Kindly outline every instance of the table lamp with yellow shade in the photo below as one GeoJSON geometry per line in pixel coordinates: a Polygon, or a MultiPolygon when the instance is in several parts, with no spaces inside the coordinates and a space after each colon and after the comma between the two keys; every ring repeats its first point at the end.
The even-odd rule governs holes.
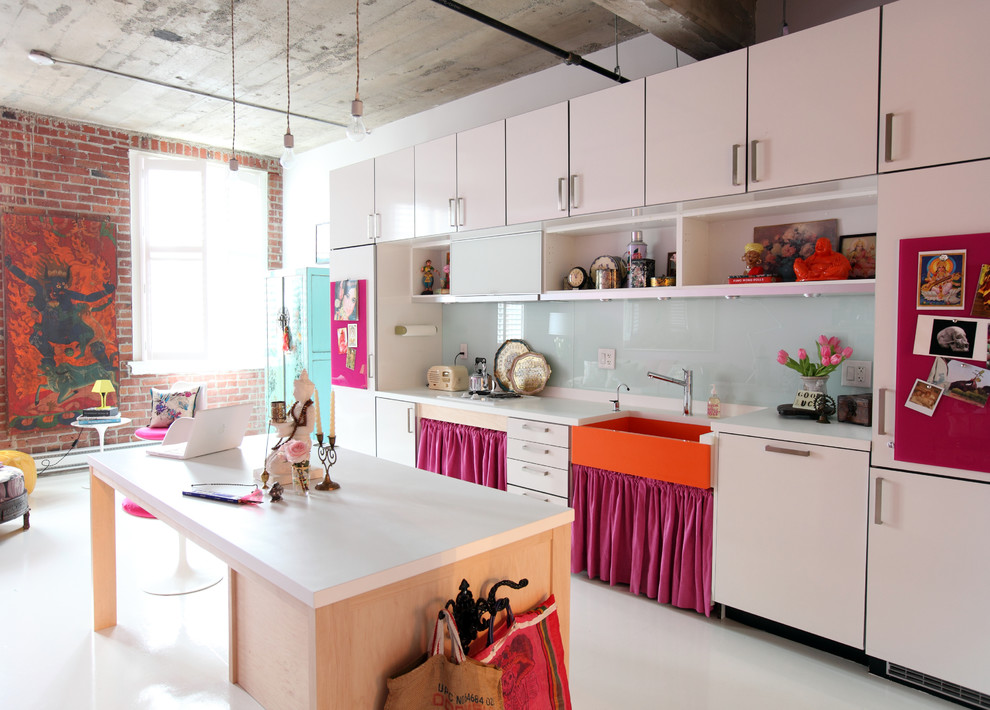
{"type": "Polygon", "coordinates": [[[107,395],[115,391],[112,381],[105,379],[95,381],[92,391],[101,395],[101,402],[100,409],[106,409],[110,407],[107,404],[107,395]]]}

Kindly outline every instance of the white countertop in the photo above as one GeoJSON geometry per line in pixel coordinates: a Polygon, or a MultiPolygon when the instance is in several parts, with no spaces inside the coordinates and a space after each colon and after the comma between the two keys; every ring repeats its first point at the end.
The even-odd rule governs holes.
{"type": "Polygon", "coordinates": [[[828,446],[868,451],[871,447],[872,428],[838,421],[833,416],[828,424],[822,424],[811,418],[801,417],[781,417],[772,407],[725,419],[711,420],[712,429],[716,432],[770,438],[798,443],[828,446]]]}
{"type": "Polygon", "coordinates": [[[193,541],[227,561],[236,571],[269,581],[309,606],[317,607],[357,595],[464,558],[573,522],[573,510],[400,465],[340,448],[330,475],[342,488],[328,492],[312,491],[308,497],[286,492],[282,502],[256,505],[237,505],[183,496],[180,492],[193,483],[252,483],[254,469],[262,466],[267,437],[246,437],[240,448],[185,461],[148,456],[142,448],[126,449],[87,456],[99,477],[167,523],[181,529],[193,541]]]}

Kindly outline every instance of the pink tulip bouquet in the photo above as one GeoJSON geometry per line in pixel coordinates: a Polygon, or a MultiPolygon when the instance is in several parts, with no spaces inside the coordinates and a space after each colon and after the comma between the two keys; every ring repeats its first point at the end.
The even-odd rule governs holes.
{"type": "Polygon", "coordinates": [[[791,358],[785,350],[780,350],[777,355],[778,362],[798,372],[803,377],[822,377],[831,374],[845,360],[852,356],[853,351],[851,347],[842,348],[838,338],[820,335],[816,343],[820,363],[814,362],[810,359],[806,350],[802,348],[798,350],[798,360],[791,358]]]}

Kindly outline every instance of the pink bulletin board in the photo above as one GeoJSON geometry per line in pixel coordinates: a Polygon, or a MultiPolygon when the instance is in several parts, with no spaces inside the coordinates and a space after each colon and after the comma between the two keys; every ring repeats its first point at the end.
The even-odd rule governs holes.
{"type": "MultiPolygon", "coordinates": [[[[917,379],[926,380],[936,359],[932,354],[916,354],[915,340],[919,316],[932,316],[945,319],[986,319],[971,314],[983,263],[990,264],[990,233],[900,240],[898,289],[895,440],[894,459],[899,461],[990,473],[990,456],[986,455],[990,439],[990,405],[980,406],[942,395],[931,415],[909,409],[905,404],[917,379]],[[919,256],[927,252],[951,252],[966,250],[961,308],[932,309],[928,307],[918,308],[919,256]]],[[[986,357],[982,360],[958,358],[960,362],[987,369],[986,357]]]]}
{"type": "Polygon", "coordinates": [[[366,280],[342,280],[331,283],[331,292],[333,300],[331,311],[331,333],[332,339],[331,362],[331,386],[342,386],[363,389],[367,389],[367,374],[368,362],[366,280]],[[356,294],[356,304],[351,305],[354,294],[356,294]]]}

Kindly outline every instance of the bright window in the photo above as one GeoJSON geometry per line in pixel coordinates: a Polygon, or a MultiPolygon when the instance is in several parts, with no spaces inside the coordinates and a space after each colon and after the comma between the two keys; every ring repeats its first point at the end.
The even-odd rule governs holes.
{"type": "Polygon", "coordinates": [[[165,371],[217,368],[227,370],[264,367],[265,346],[265,284],[268,236],[267,172],[243,168],[232,174],[224,162],[130,152],[132,192],[132,260],[134,271],[134,361],[140,361],[139,369],[165,371]]]}

